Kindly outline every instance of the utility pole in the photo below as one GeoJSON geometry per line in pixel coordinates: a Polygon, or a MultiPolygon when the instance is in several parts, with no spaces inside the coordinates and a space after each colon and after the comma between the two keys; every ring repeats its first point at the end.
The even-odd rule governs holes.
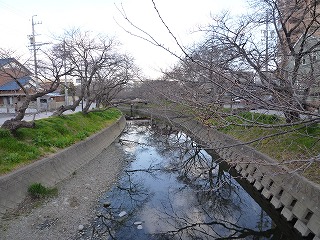
{"type": "MultiPolygon", "coordinates": [[[[43,24],[40,22],[35,22],[34,19],[37,15],[33,15],[32,18],[32,34],[29,36],[30,44],[32,48],[34,59],[34,71],[36,86],[36,92],[40,87],[38,76],[37,61],[37,46],[39,46],[42,44],[37,44],[35,39],[36,33],[35,35],[35,30],[34,26],[38,24],[43,24]]],[[[37,110],[39,113],[40,109],[40,98],[37,98],[37,110]]]]}
{"type": "Polygon", "coordinates": [[[266,46],[265,66],[265,70],[267,73],[268,75],[268,67],[269,55],[268,57],[269,51],[268,52],[269,44],[269,14],[267,9],[266,16],[266,28],[265,32],[266,46]]]}
{"type": "MultiPolygon", "coordinates": [[[[64,79],[65,77],[64,81],[65,79],[65,106],[68,106],[69,105],[68,100],[68,91],[69,87],[68,89],[67,77],[65,73],[64,79]]],[[[64,69],[66,73],[66,63],[67,58],[66,45],[65,47],[66,43],[64,39],[63,45],[64,57],[64,69]]]]}
{"type": "Polygon", "coordinates": [[[270,14],[271,14],[269,10],[267,10],[266,13],[266,26],[265,30],[262,31],[263,35],[264,35],[262,41],[265,41],[265,71],[268,72],[269,70],[269,55],[270,41],[273,42],[274,38],[274,30],[270,30],[269,23],[269,22],[272,18],[272,14],[270,20],[270,14]]]}

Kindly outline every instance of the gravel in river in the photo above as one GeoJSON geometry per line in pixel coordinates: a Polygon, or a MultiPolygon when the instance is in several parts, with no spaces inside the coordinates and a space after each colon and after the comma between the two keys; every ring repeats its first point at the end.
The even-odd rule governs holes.
{"type": "Polygon", "coordinates": [[[19,214],[10,215],[5,218],[0,220],[0,240],[40,240],[75,239],[79,228],[85,227],[95,215],[95,207],[100,196],[111,187],[114,182],[118,179],[119,175],[125,164],[123,153],[115,144],[112,144],[107,148],[98,156],[86,165],[79,169],[69,178],[61,182],[57,185],[58,191],[58,196],[46,200],[37,206],[28,199],[17,209],[14,212],[19,214]]]}

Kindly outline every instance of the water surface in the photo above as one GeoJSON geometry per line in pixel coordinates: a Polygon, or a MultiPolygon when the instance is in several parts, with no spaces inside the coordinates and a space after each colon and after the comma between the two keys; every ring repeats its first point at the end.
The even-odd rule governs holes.
{"type": "Polygon", "coordinates": [[[128,165],[118,183],[100,199],[97,216],[92,222],[92,226],[87,228],[82,234],[90,239],[202,239],[299,239],[292,231],[290,226],[277,226],[275,222],[228,172],[228,167],[224,164],[220,164],[218,159],[213,158],[186,135],[167,126],[150,126],[148,121],[129,121],[126,130],[121,136],[118,145],[125,153],[128,165]]]}

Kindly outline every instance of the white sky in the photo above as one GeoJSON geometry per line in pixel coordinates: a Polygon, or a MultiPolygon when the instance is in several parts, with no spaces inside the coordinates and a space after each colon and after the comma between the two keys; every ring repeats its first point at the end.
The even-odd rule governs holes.
{"type": "MultiPolygon", "coordinates": [[[[126,27],[124,20],[115,6],[121,7],[121,3],[128,17],[137,25],[151,34],[162,42],[170,44],[168,32],[160,22],[153,7],[151,0],[47,0],[0,0],[0,27],[1,31],[0,44],[0,48],[16,50],[19,54],[25,54],[26,57],[30,54],[28,50],[29,41],[28,38],[32,31],[31,19],[33,15],[37,15],[34,20],[42,23],[35,25],[36,37],[36,42],[51,42],[50,38],[54,35],[61,35],[64,31],[75,27],[83,30],[87,30],[114,37],[122,43],[122,48],[136,59],[136,63],[144,72],[147,76],[154,77],[159,76],[159,68],[165,69],[177,60],[164,51],[142,40],[130,35],[118,26],[116,21],[126,27]]],[[[227,9],[231,11],[235,14],[245,11],[245,0],[155,0],[158,8],[163,18],[182,44],[187,45],[192,43],[197,39],[197,35],[191,32],[201,25],[207,25],[210,21],[210,14],[215,14],[227,9]]],[[[176,47],[172,45],[173,51],[176,47]]]]}

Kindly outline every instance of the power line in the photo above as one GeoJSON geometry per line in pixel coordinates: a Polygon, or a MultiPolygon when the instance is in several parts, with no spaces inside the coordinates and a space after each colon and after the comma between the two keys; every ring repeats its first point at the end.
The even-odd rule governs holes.
{"type": "Polygon", "coordinates": [[[26,26],[25,22],[30,20],[30,18],[29,13],[27,16],[27,11],[21,7],[19,8],[13,6],[13,4],[8,3],[4,2],[6,1],[0,0],[0,6],[1,18],[0,25],[2,29],[6,32],[5,36],[1,39],[3,47],[7,46],[12,48],[12,47],[16,49],[16,51],[18,47],[23,53],[26,53],[25,50],[21,50],[22,49],[26,47],[28,47],[24,44],[15,44],[14,42],[18,40],[18,38],[20,43],[22,38],[23,39],[21,35],[23,34],[24,35],[27,30],[26,31],[26,26]],[[9,19],[10,23],[8,21],[9,19]]]}
{"type": "Polygon", "coordinates": [[[25,19],[29,19],[29,18],[26,12],[20,9],[16,8],[11,5],[0,0],[0,5],[1,5],[8,11],[25,20],[25,19]]]}

